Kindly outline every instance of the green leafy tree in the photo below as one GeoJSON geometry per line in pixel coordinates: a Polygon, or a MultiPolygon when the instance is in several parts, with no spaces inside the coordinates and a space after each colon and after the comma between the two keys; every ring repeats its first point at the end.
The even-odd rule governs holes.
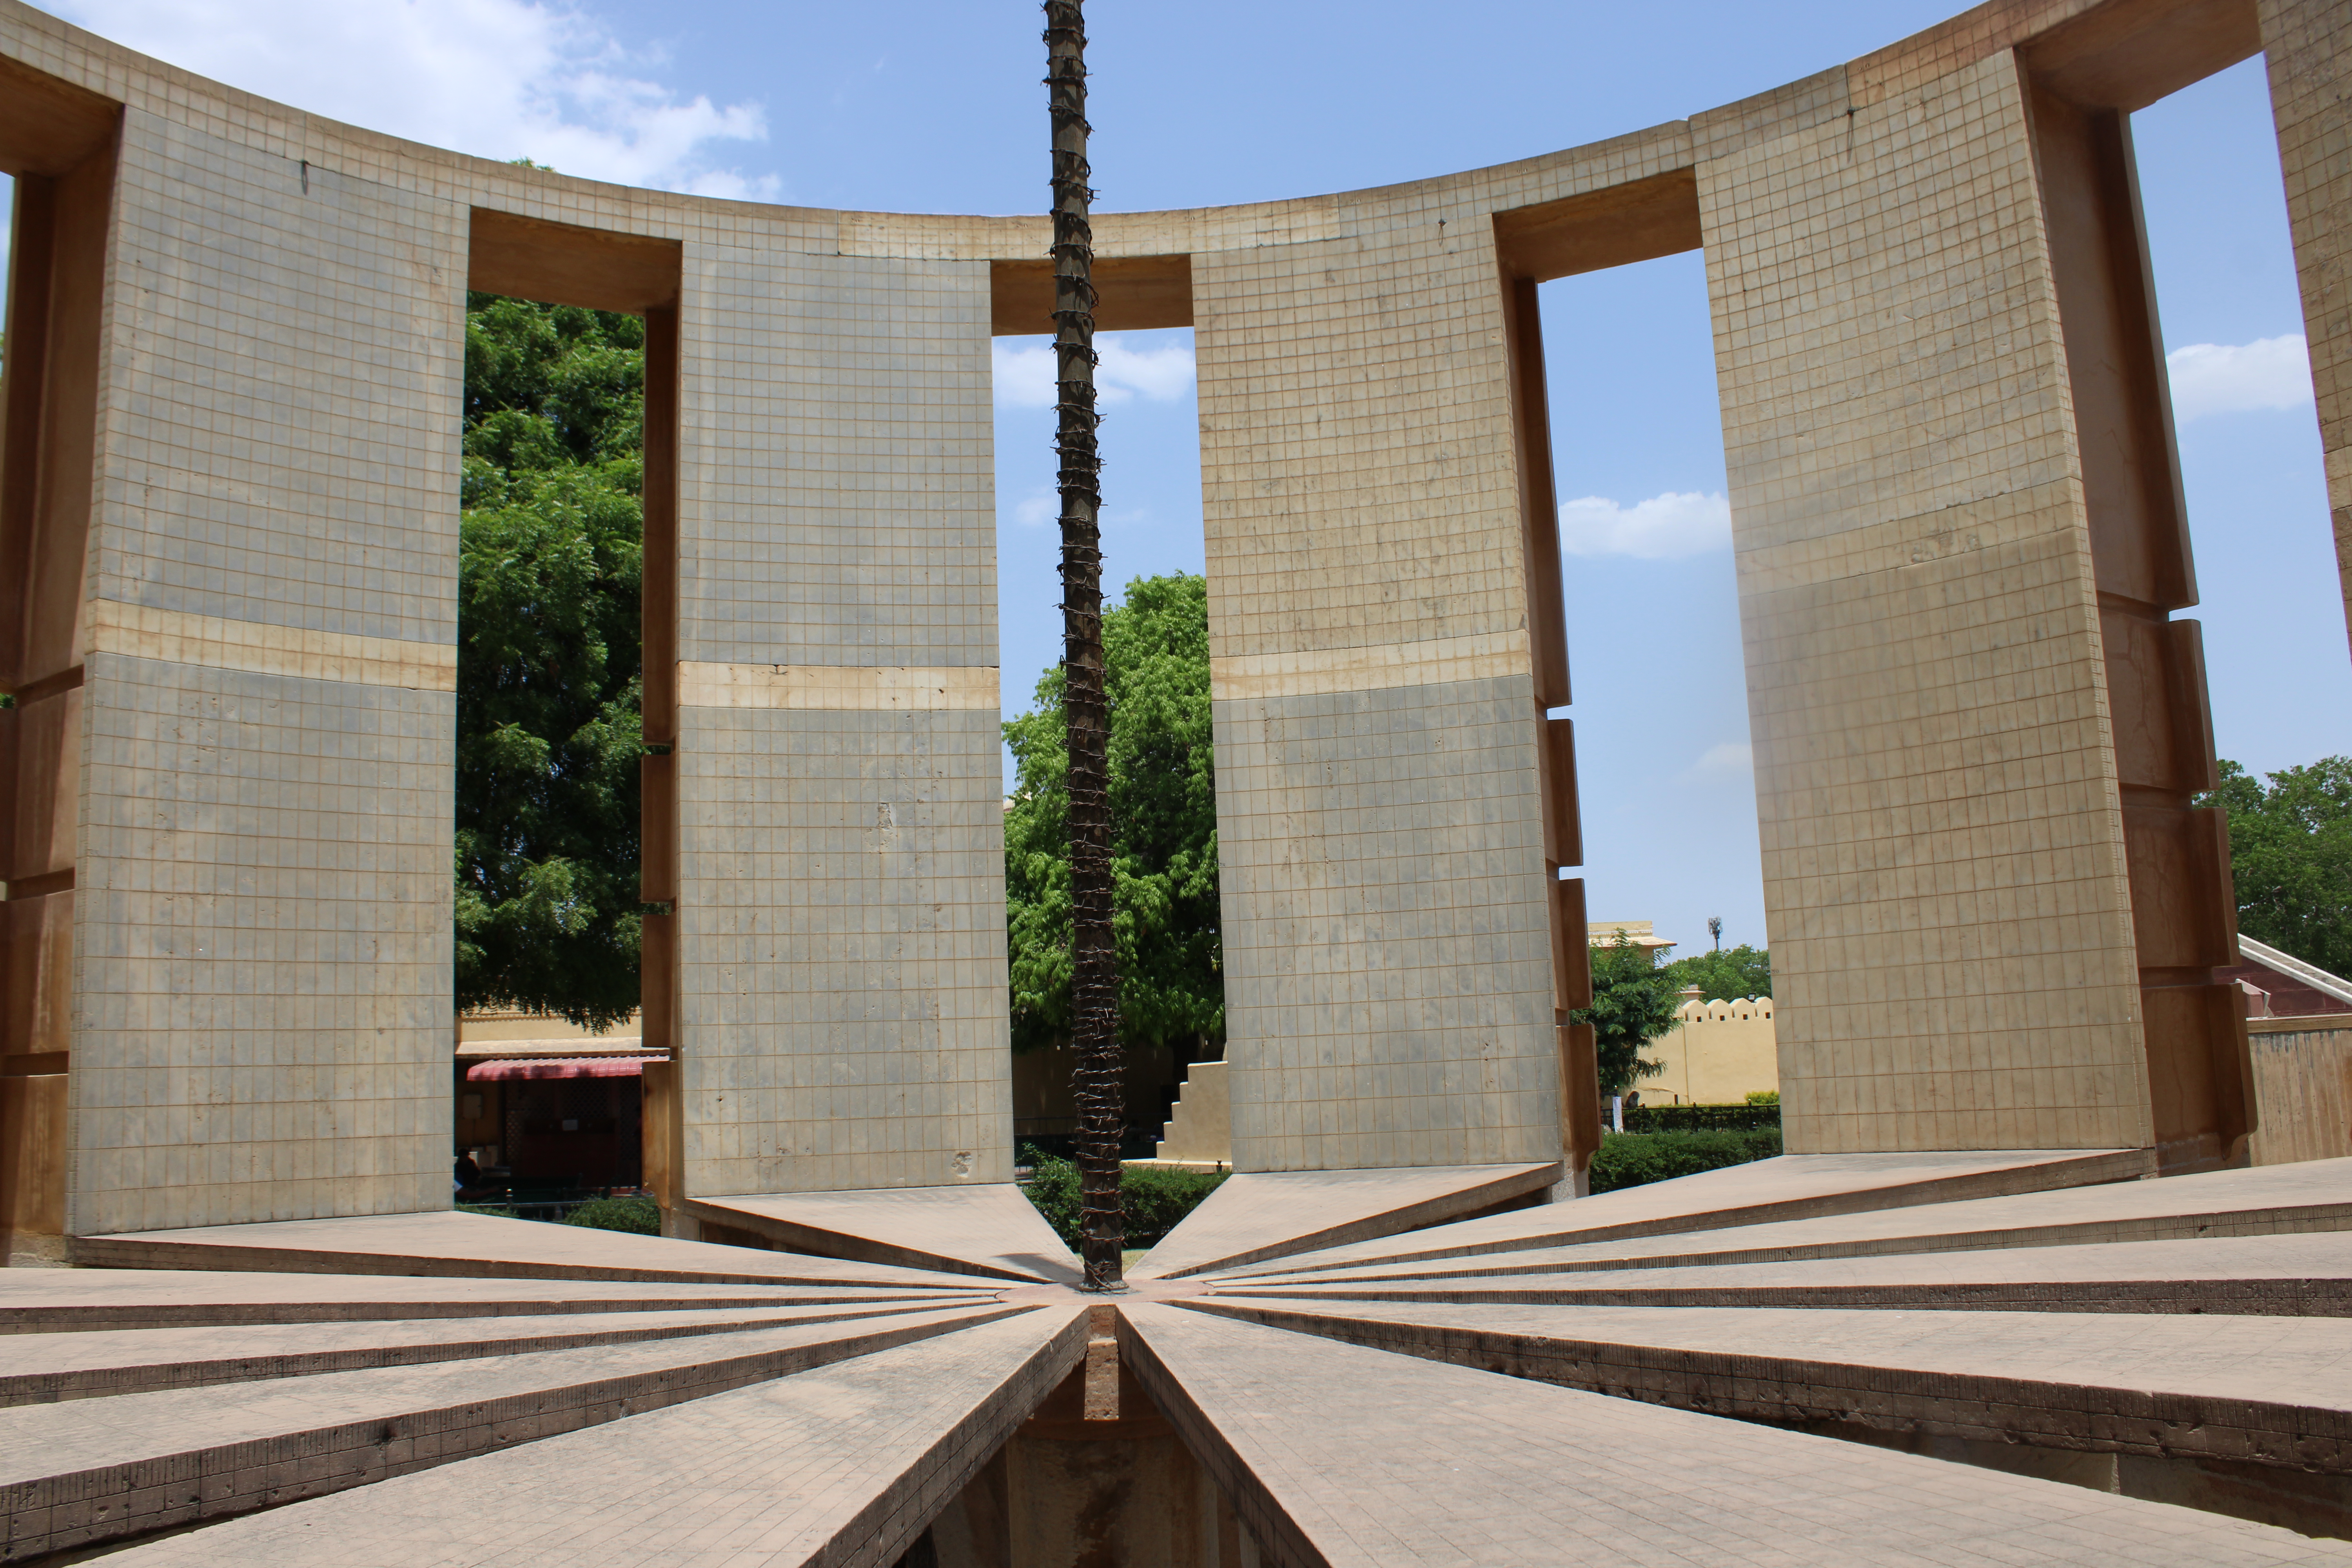
{"type": "Polygon", "coordinates": [[[1594,1029],[1600,1090],[1604,1097],[1630,1091],[1638,1079],[1660,1072],[1663,1063],[1641,1057],[1643,1047],[1676,1025],[1681,986],[1657,961],[1664,949],[1643,948],[1620,931],[1612,943],[1595,946],[1591,952],[1592,1005],[1571,1015],[1573,1021],[1591,1024],[1594,1029]]]}
{"type": "MultiPolygon", "coordinates": [[[[1129,1044],[1220,1046],[1224,1034],[1205,580],[1181,574],[1137,580],[1102,622],[1110,721],[1108,746],[1113,845],[1114,914],[1123,1038],[1129,1044]]],[[[1005,722],[1003,731],[1016,764],[1016,782],[1005,825],[1013,1033],[1016,1051],[1058,1045],[1069,1038],[1071,976],[1066,729],[1062,708],[1062,671],[1048,670],[1035,687],[1035,710],[1005,722]]]]}
{"type": "Polygon", "coordinates": [[[1772,996],[1772,983],[1769,951],[1744,944],[1733,948],[1704,952],[1662,965],[1659,973],[1671,978],[1677,991],[1696,984],[1706,1000],[1734,1000],[1772,996]]]}
{"type": "Polygon", "coordinates": [[[2221,786],[2200,803],[2223,806],[2228,815],[2239,924],[2242,933],[2335,973],[2352,973],[2352,758],[2335,756],[2267,774],[2267,786],[2232,761],[2220,762],[2221,786]]]}
{"type": "Polygon", "coordinates": [[[595,1028],[623,1019],[638,1003],[643,364],[643,321],[632,317],[475,294],[468,299],[460,532],[456,866],[456,991],[459,1007],[511,1006],[556,1014],[595,1028]]]}

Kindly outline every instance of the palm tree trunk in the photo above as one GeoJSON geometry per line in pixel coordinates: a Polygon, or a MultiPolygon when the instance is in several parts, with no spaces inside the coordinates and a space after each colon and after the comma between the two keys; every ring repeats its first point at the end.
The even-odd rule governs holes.
{"type": "Polygon", "coordinates": [[[1083,0],[1045,0],[1052,123],[1059,477],[1066,651],[1064,663],[1073,943],[1073,1028],[1084,1259],[1087,1289],[1120,1289],[1125,1226],[1119,1192],[1123,1078],[1118,1026],[1118,983],[1113,938],[1105,685],[1101,630],[1098,459],[1097,439],[1090,201],[1083,0]]]}

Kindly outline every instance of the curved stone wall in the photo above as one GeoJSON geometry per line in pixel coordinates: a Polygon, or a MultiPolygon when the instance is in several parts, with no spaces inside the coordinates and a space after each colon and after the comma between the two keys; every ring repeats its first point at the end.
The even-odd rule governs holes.
{"type": "MultiPolygon", "coordinates": [[[[1582,920],[1570,743],[1536,281],[1704,245],[1723,394],[1790,1151],[2157,1146],[2176,1169],[2227,1157],[2244,1133],[2244,1031],[2209,981],[2230,940],[2225,857],[2189,798],[2210,767],[2177,479],[2122,114],[2267,44],[2339,528],[2349,528],[2347,21],[2323,0],[1999,0],[1893,47],[1739,104],[1568,152],[1406,185],[1252,206],[1101,217],[1106,324],[1195,327],[1214,661],[1235,1165],[1252,1171],[1554,1161],[1590,1131],[1566,1006],[1580,1000],[1582,920]]],[[[0,0],[0,165],[22,176],[1,510],[15,826],[7,851],[10,1223],[84,1233],[442,1206],[449,1147],[449,852],[461,321],[467,285],[649,312],[675,416],[647,537],[675,536],[675,578],[648,610],[648,720],[676,748],[649,767],[648,881],[677,910],[649,963],[647,1037],[670,1039],[679,1195],[1003,1182],[1008,1157],[989,336],[1040,329],[1045,220],[824,212],[627,190],[438,152],[304,115],[184,74],[0,0]]]]}

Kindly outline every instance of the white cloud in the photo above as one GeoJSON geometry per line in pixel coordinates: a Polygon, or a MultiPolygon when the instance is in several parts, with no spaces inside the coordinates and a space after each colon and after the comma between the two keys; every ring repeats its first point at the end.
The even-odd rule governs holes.
{"type": "Polygon", "coordinates": [[[1680,559],[1722,547],[1730,542],[1730,518],[1726,496],[1669,491],[1626,508],[1605,497],[1590,496],[1565,502],[1560,508],[1560,543],[1566,553],[1586,556],[1622,555],[1646,559],[1680,559]]]}
{"type": "Polygon", "coordinates": [[[2174,350],[2166,356],[2175,418],[2182,423],[2213,414],[2298,408],[2313,403],[2314,392],[2305,336],[2297,333],[2257,340],[2244,345],[2195,344],[2174,350]]]}
{"type": "MultiPolygon", "coordinates": [[[[1113,405],[1141,397],[1153,401],[1174,401],[1191,393],[1195,378],[1194,353],[1189,342],[1135,349],[1122,334],[1104,333],[1096,338],[1097,404],[1113,405]]],[[[999,406],[1051,407],[1055,401],[1056,357],[1050,341],[996,339],[992,344],[994,398],[999,406]]]]}
{"type": "Polygon", "coordinates": [[[1689,770],[1689,776],[1696,779],[1705,779],[1748,775],[1753,773],[1753,751],[1751,742],[1726,742],[1716,744],[1704,752],[1689,770]]]}
{"type": "Polygon", "coordinates": [[[713,144],[766,141],[765,113],[756,102],[718,106],[702,95],[687,100],[644,74],[660,60],[625,48],[600,22],[555,0],[50,0],[58,14],[110,39],[211,78],[319,114],[416,141],[492,158],[524,157],[581,177],[739,198],[774,199],[775,176],[748,176],[719,162],[713,144]]]}
{"type": "Polygon", "coordinates": [[[1057,491],[1040,488],[1033,491],[1017,502],[1014,510],[1015,521],[1025,526],[1039,527],[1056,521],[1059,516],[1059,500],[1057,491]]]}

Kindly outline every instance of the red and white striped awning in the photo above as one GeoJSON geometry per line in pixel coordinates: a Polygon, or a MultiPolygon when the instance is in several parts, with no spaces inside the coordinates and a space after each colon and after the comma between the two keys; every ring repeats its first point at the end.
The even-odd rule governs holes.
{"type": "Polygon", "coordinates": [[[640,1077],[645,1062],[667,1060],[664,1054],[475,1061],[466,1068],[467,1082],[595,1078],[640,1077]]]}

